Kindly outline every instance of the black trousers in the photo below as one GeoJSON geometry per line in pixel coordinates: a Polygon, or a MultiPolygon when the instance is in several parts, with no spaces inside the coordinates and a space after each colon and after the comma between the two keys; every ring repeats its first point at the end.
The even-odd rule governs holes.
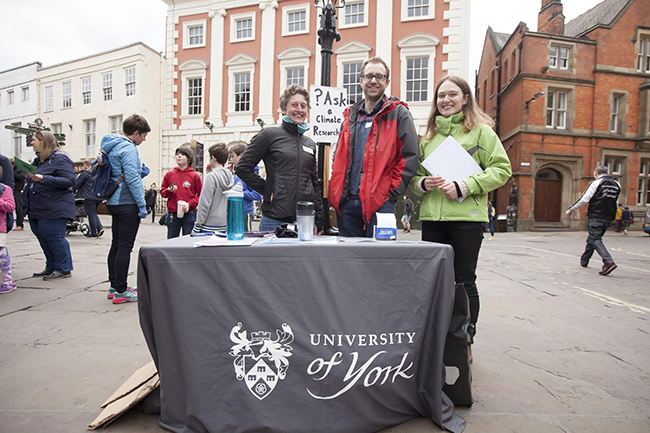
{"type": "Polygon", "coordinates": [[[452,246],[454,250],[454,266],[456,283],[463,283],[469,299],[470,315],[470,323],[475,328],[469,332],[474,332],[478,318],[480,306],[478,290],[476,284],[476,269],[483,236],[482,222],[436,221],[422,221],[422,240],[446,244],[452,246]]]}
{"type": "Polygon", "coordinates": [[[118,293],[124,293],[127,289],[127,279],[129,271],[131,253],[133,248],[140,224],[140,218],[138,215],[138,207],[134,204],[128,205],[106,205],[108,213],[112,216],[112,241],[107,262],[108,262],[109,280],[111,285],[118,293]]]}
{"type": "Polygon", "coordinates": [[[24,227],[24,218],[22,202],[22,192],[18,191],[14,191],[15,210],[16,216],[15,221],[15,225],[20,227],[24,227]]]}

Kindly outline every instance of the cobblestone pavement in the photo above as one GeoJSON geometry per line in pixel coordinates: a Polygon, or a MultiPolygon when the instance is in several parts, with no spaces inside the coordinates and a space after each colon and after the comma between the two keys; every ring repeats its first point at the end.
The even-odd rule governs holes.
{"type": "MultiPolygon", "coordinates": [[[[607,278],[597,275],[601,265],[595,257],[588,268],[581,268],[578,261],[587,232],[536,233],[497,233],[494,240],[484,240],[478,270],[482,307],[474,353],[473,376],[474,406],[456,409],[467,420],[467,433],[517,432],[574,433],[623,431],[627,433],[650,432],[650,237],[634,230],[627,236],[609,232],[604,239],[619,267],[607,278]]],[[[137,304],[112,305],[106,298],[107,282],[105,261],[110,241],[110,228],[102,238],[86,239],[78,231],[69,235],[75,266],[72,278],[47,282],[30,276],[44,268],[43,254],[28,227],[23,231],[9,233],[8,245],[19,290],[0,296],[0,432],[81,432],[100,413],[99,405],[138,368],[151,360],[138,323],[137,304]]],[[[110,432],[145,432],[164,431],[157,426],[157,417],[131,411],[103,430],[110,432]]],[[[167,230],[149,220],[142,224],[132,258],[130,284],[136,284],[137,250],[144,244],[165,239],[167,230]]],[[[421,418],[383,431],[387,433],[442,431],[429,421],[421,418]]],[[[419,240],[420,232],[398,235],[402,239],[419,240]]]]}

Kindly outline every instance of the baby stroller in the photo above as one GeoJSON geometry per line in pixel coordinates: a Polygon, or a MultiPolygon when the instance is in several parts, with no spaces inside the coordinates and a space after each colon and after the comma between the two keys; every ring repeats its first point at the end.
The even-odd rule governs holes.
{"type": "Polygon", "coordinates": [[[66,227],[66,235],[74,231],[81,231],[82,234],[86,235],[90,233],[90,227],[84,220],[87,216],[84,206],[84,198],[75,198],[75,220],[68,220],[66,227]]]}

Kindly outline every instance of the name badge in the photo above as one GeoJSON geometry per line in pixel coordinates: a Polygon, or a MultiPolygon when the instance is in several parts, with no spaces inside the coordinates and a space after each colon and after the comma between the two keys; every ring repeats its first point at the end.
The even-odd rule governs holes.
{"type": "Polygon", "coordinates": [[[303,145],[303,147],[302,145],[304,151],[312,155],[314,155],[314,149],[312,149],[308,147],[303,145]]]}
{"type": "Polygon", "coordinates": [[[372,121],[370,121],[365,124],[365,128],[371,128],[372,124],[372,121]]]}

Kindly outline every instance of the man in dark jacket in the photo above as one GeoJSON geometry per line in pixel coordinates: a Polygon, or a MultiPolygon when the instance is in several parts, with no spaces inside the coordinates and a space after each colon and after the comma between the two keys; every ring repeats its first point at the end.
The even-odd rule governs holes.
{"type": "Polygon", "coordinates": [[[595,179],[587,188],[580,198],[566,212],[567,218],[574,211],[588,203],[587,217],[588,221],[588,235],[585,250],[580,259],[581,267],[587,267],[594,250],[602,257],[603,266],[599,274],[604,276],[610,274],[617,266],[602,241],[602,237],[615,218],[617,206],[617,201],[621,188],[618,182],[609,175],[607,166],[597,166],[593,175],[595,179]]]}
{"type": "Polygon", "coordinates": [[[338,213],[338,226],[341,236],[373,237],[372,227],[376,224],[376,213],[394,213],[396,201],[406,190],[419,165],[418,158],[418,140],[412,117],[405,103],[386,97],[384,93],[390,81],[388,64],[378,56],[365,61],[361,69],[360,83],[365,98],[346,109],[332,168],[329,192],[330,203],[338,213]]]}
{"type": "Polygon", "coordinates": [[[156,222],[155,221],[155,207],[158,193],[157,188],[155,183],[152,183],[150,189],[146,191],[145,196],[145,200],[147,211],[151,213],[152,217],[152,223],[156,222]]]}
{"type": "Polygon", "coordinates": [[[94,177],[91,171],[91,160],[84,160],[84,170],[78,175],[74,189],[75,197],[84,199],[84,209],[89,219],[90,233],[86,234],[85,237],[92,238],[102,236],[104,232],[102,223],[98,216],[97,212],[98,208],[101,204],[101,200],[95,199],[92,193],[92,188],[94,177]]]}
{"type": "Polygon", "coordinates": [[[26,173],[16,167],[13,158],[11,160],[11,164],[13,168],[14,176],[15,187],[13,190],[14,199],[15,203],[15,210],[16,216],[15,220],[16,226],[14,230],[20,231],[24,229],[24,218],[22,202],[22,191],[24,188],[27,176],[26,173]]]}

